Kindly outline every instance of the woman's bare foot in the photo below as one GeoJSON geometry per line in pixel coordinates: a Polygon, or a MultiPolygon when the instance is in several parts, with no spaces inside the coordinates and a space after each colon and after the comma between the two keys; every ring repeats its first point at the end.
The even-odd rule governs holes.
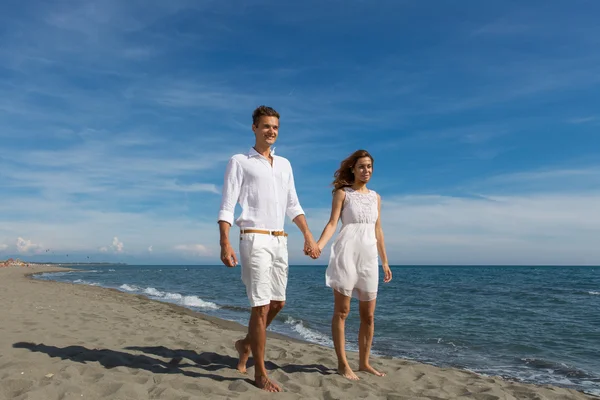
{"type": "Polygon", "coordinates": [[[263,375],[256,377],[255,378],[255,386],[268,392],[281,392],[282,390],[277,384],[270,380],[267,376],[263,375]]]}
{"type": "Polygon", "coordinates": [[[238,371],[244,374],[247,372],[246,365],[248,360],[251,353],[250,345],[245,344],[244,338],[235,342],[235,347],[239,354],[239,359],[237,367],[238,371]]]}
{"type": "Polygon", "coordinates": [[[366,365],[361,367],[360,366],[359,371],[367,372],[380,377],[386,376],[385,375],[385,373],[380,372],[376,370],[369,364],[366,365]]]}
{"type": "Polygon", "coordinates": [[[346,366],[338,366],[338,373],[342,376],[350,380],[357,381],[359,380],[359,378],[351,369],[348,365],[344,365],[346,366]]]}

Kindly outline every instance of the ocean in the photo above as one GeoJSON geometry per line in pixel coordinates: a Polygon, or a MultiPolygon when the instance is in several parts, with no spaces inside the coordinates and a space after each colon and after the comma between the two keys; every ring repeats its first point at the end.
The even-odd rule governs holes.
{"type": "MultiPolygon", "coordinates": [[[[571,388],[600,396],[600,267],[462,266],[392,266],[394,278],[390,284],[380,283],[375,319],[373,353],[382,356],[404,358],[444,367],[452,367],[529,383],[548,384],[571,388]]],[[[51,280],[112,288],[166,302],[175,303],[203,313],[247,325],[250,310],[240,276],[240,267],[208,266],[78,266],[74,272],[39,274],[36,279],[51,280]]],[[[292,266],[290,270],[287,304],[269,329],[296,338],[331,347],[330,323],[333,305],[333,293],[324,284],[325,266],[292,266]]],[[[353,299],[346,327],[347,344],[350,351],[357,351],[358,303],[353,299]]]]}

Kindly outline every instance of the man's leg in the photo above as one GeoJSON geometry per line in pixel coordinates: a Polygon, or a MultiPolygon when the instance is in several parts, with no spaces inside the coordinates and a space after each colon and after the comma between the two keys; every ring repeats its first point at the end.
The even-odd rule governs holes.
{"type": "Polygon", "coordinates": [[[265,354],[267,317],[269,313],[270,305],[264,305],[266,306],[253,307],[249,325],[249,330],[248,334],[253,358],[255,363],[255,385],[259,388],[263,389],[269,392],[280,392],[281,388],[276,384],[268,379],[264,358],[265,354]]]}
{"type": "Polygon", "coordinates": [[[251,353],[255,362],[255,386],[270,392],[278,392],[282,389],[276,384],[268,379],[264,361],[266,340],[266,328],[283,306],[283,301],[275,302],[271,312],[271,300],[273,296],[271,275],[273,267],[273,258],[272,237],[254,233],[251,250],[242,252],[240,247],[242,262],[242,273],[247,292],[252,308],[247,337],[236,342],[235,346],[240,356],[237,369],[241,372],[246,373],[246,363],[251,353]]]}
{"type": "MultiPolygon", "coordinates": [[[[269,277],[270,293],[272,297],[279,300],[271,300],[269,306],[269,310],[267,315],[266,326],[270,325],[276,316],[283,308],[285,304],[286,292],[288,273],[288,262],[287,241],[287,237],[279,237],[275,238],[269,238],[269,245],[268,253],[273,256],[272,261],[272,267],[269,272],[269,277]]],[[[250,343],[250,333],[243,339],[238,340],[235,344],[236,349],[239,354],[239,359],[237,368],[241,373],[246,373],[246,365],[251,352],[250,343]]]]}
{"type": "MultiPolygon", "coordinates": [[[[249,331],[245,338],[238,340],[235,344],[236,349],[239,354],[239,359],[237,367],[238,371],[242,373],[247,373],[247,362],[251,354],[250,329],[251,324],[249,326],[249,331]]],[[[285,301],[271,301],[268,307],[268,311],[266,321],[266,327],[268,327],[271,323],[275,317],[281,310],[285,306],[285,301]]],[[[252,322],[252,315],[251,320],[252,322]]]]}
{"type": "MultiPolygon", "coordinates": [[[[252,323],[258,318],[255,315],[258,303],[261,307],[265,307],[264,288],[265,284],[269,284],[269,279],[268,266],[271,261],[271,256],[265,246],[267,237],[261,234],[250,233],[248,234],[242,234],[240,240],[240,253],[242,280],[246,287],[247,294],[251,307],[251,315],[248,328],[248,333],[245,338],[235,342],[235,347],[239,354],[239,359],[237,367],[238,371],[245,374],[247,371],[246,365],[251,353],[250,338],[253,327],[252,323]]],[[[268,313],[269,305],[267,305],[266,312],[268,313]]]]}

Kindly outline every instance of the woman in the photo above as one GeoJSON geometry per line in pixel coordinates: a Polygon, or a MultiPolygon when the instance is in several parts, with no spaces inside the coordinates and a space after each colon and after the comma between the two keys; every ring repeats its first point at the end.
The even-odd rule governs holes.
{"type": "Polygon", "coordinates": [[[340,168],[334,173],[332,209],[330,219],[317,242],[321,251],[334,233],[341,216],[342,228],[332,246],[329,263],[326,273],[326,284],[334,290],[334,312],[332,320],[332,334],[338,361],[338,373],[351,380],[359,379],[349,366],[345,352],[345,320],[349,312],[351,296],[359,300],[360,325],[359,332],[359,371],[364,371],[379,376],[385,376],[370,365],[369,358],[374,331],[374,314],[378,284],[378,254],[381,259],[385,282],[391,282],[392,276],[385,250],[384,237],[380,222],[380,196],[366,186],[372,176],[373,168],[373,158],[366,150],[358,150],[341,162],[340,168]]]}

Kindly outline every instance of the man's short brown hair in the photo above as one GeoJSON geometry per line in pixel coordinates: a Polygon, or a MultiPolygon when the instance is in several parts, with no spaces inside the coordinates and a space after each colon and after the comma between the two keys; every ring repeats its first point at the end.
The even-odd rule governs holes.
{"type": "Polygon", "coordinates": [[[261,117],[264,116],[275,117],[279,119],[280,117],[279,113],[274,109],[270,107],[262,105],[255,109],[252,115],[253,121],[253,125],[256,127],[261,117]]]}

